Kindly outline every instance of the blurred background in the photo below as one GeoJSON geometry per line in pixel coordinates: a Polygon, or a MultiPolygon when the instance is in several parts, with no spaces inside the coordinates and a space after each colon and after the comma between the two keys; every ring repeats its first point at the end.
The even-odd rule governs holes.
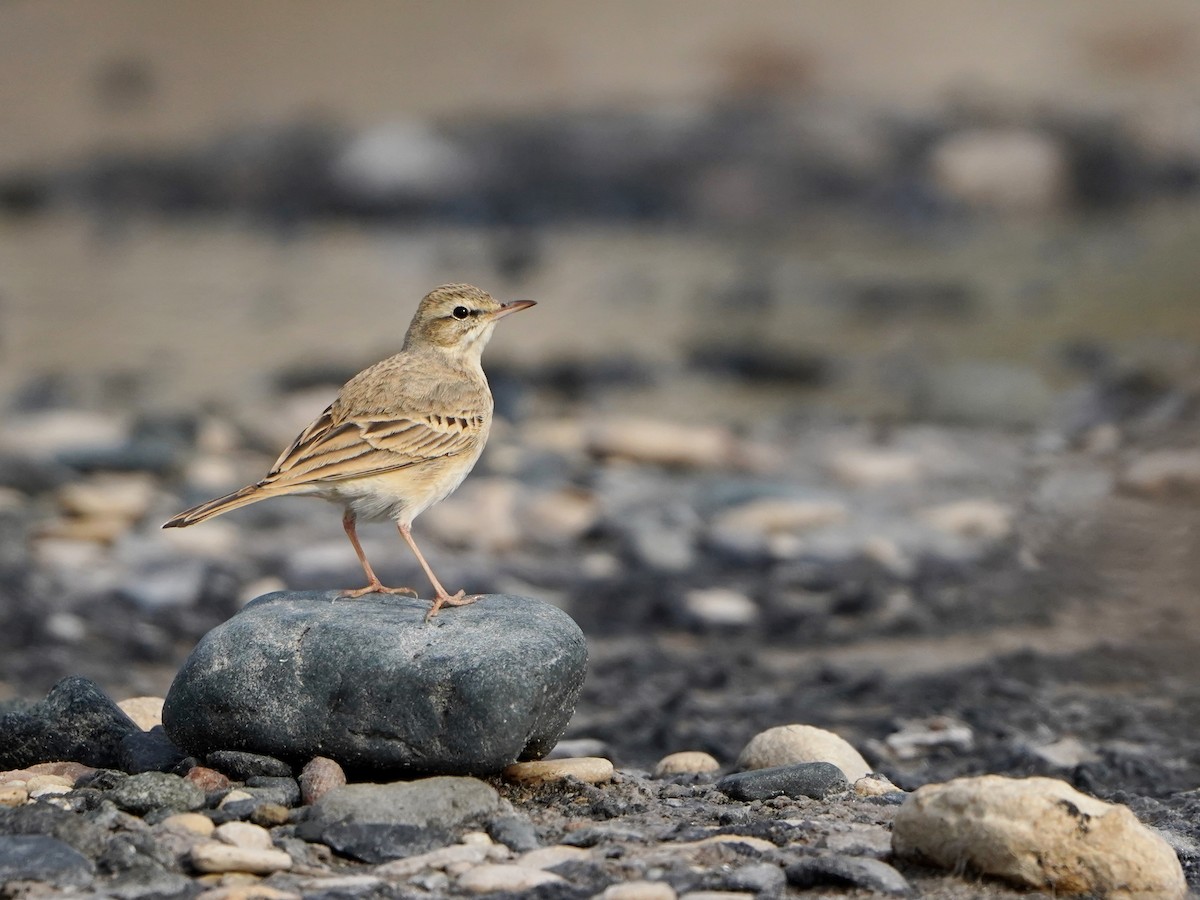
{"type": "MultiPolygon", "coordinates": [[[[563,604],[594,638],[593,682],[575,732],[625,742],[632,756],[693,744],[725,751],[761,724],[837,717],[787,695],[808,669],[852,693],[833,671],[916,673],[1030,648],[1079,653],[1118,634],[1178,634],[1190,616],[1194,519],[1175,497],[1200,488],[1194,445],[1200,355],[1200,9],[1193,0],[814,2],[463,0],[456,2],[0,2],[0,613],[4,623],[0,694],[29,695],[78,670],[117,693],[161,693],[196,638],[251,597],[270,589],[351,587],[360,576],[331,508],[287,499],[165,537],[157,525],[183,506],[254,480],[351,373],[398,349],[417,300],[436,284],[462,280],[539,307],[500,328],[485,358],[502,418],[476,476],[415,528],[447,585],[528,593],[563,604]],[[640,639],[674,636],[656,659],[675,668],[657,689],[640,639]],[[644,698],[616,712],[603,699],[635,676],[644,698]],[[709,689],[737,719],[718,728],[709,689]],[[783,695],[754,691],[780,677],[783,695]],[[745,650],[776,642],[780,656],[745,650]]],[[[392,532],[379,526],[364,542],[385,581],[420,575],[392,532]]]]}

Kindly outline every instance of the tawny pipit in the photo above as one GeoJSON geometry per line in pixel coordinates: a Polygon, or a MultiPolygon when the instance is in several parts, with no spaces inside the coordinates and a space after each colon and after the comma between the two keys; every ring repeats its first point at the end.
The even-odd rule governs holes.
{"type": "Polygon", "coordinates": [[[436,577],[410,534],[415,517],[454,491],[477,462],[488,436],[494,404],[481,364],[481,354],[499,318],[535,305],[533,301],[498,302],[482,289],[456,283],[438,287],[423,298],[407,332],[401,352],[362,371],[343,386],[334,402],[300,434],[260,482],[175,515],[163,527],[185,527],[262,499],[291,494],[311,495],[344,505],[343,526],[368,579],[366,587],[342,592],[350,598],[378,592],[418,594],[410,588],[384,587],[370,565],[356,535],[356,519],[392,519],[436,590],[430,618],[444,605],[464,605],[479,599],[461,590],[451,596],[436,577]]]}

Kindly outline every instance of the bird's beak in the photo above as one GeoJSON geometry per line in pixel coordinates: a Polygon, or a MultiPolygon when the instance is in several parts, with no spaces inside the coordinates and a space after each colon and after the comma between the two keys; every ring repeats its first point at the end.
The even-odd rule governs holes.
{"type": "Polygon", "coordinates": [[[536,305],[535,301],[529,300],[519,300],[502,304],[500,308],[492,313],[493,321],[522,310],[536,305]]]}

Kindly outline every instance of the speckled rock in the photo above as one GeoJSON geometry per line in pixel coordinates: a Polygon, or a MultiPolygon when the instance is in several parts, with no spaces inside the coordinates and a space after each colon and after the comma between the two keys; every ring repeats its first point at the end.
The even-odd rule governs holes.
{"type": "Polygon", "coordinates": [[[435,620],[425,622],[428,603],[390,596],[344,600],[335,593],[279,593],[258,598],[200,642],[174,681],[164,706],[164,725],[175,742],[196,756],[220,749],[247,750],[302,764],[315,756],[327,756],[349,769],[423,773],[490,774],[517,760],[539,758],[556,744],[573,712],[586,670],[586,643],[577,625],[559,609],[536,600],[496,594],[469,606],[445,609],[435,620]]]}
{"type": "Polygon", "coordinates": [[[26,710],[0,716],[0,769],[13,769],[50,760],[76,761],[100,768],[114,768],[120,765],[122,738],[141,729],[93,682],[80,676],[72,676],[59,681],[41,702],[26,710]]]}
{"type": "Polygon", "coordinates": [[[899,809],[894,823],[892,844],[896,856],[961,871],[964,866],[971,871],[1001,878],[1025,888],[1054,891],[1058,894],[1085,894],[1109,897],[1183,898],[1188,888],[1176,853],[1160,835],[1141,823],[1127,807],[1103,802],[1079,792],[1064,782],[1048,778],[1015,779],[990,775],[928,785],[915,791],[899,809]]]}
{"type": "Polygon", "coordinates": [[[726,776],[716,783],[717,789],[736,799],[747,800],[766,799],[778,796],[822,798],[848,790],[849,784],[840,768],[828,762],[810,762],[741,772],[726,776]]]}

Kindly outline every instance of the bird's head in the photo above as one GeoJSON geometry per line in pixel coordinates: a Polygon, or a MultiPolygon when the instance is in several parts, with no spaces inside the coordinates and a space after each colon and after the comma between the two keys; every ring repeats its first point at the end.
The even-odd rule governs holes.
{"type": "Polygon", "coordinates": [[[457,353],[472,353],[477,357],[490,337],[497,321],[510,314],[535,305],[534,301],[524,300],[502,303],[483,290],[466,284],[450,284],[437,287],[423,298],[409,328],[403,349],[434,348],[457,353]]]}

